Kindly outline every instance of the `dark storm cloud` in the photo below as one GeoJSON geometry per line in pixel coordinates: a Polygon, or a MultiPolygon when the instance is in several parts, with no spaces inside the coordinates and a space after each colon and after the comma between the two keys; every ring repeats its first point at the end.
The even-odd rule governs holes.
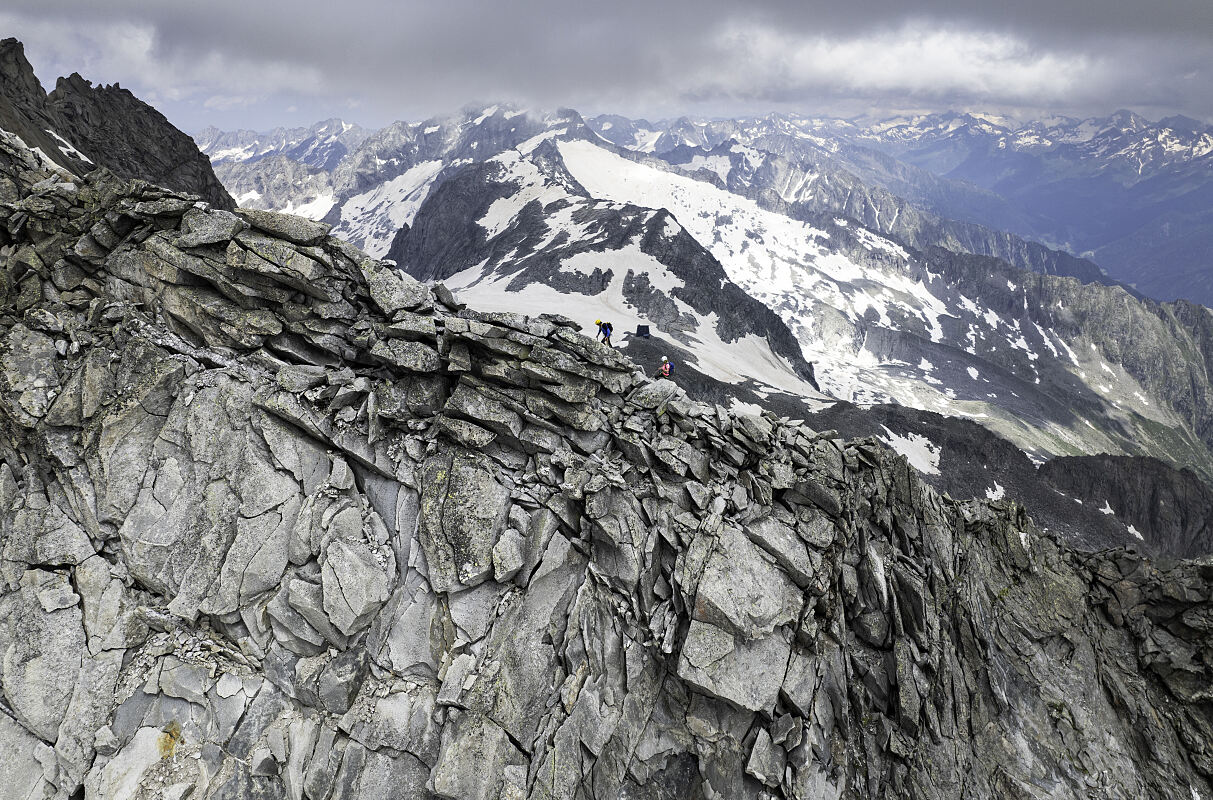
{"type": "Polygon", "coordinates": [[[196,129],[208,123],[259,125],[337,115],[374,124],[444,112],[471,100],[508,99],[527,104],[659,115],[787,110],[846,113],[871,108],[975,108],[1080,114],[1130,107],[1155,116],[1176,111],[1207,119],[1213,116],[1213,4],[1207,0],[1174,0],[1151,4],[1121,0],[1024,0],[993,4],[940,0],[910,4],[888,0],[835,0],[829,3],[660,0],[582,3],[533,0],[394,3],[382,1],[266,3],[254,0],[198,2],[10,0],[0,15],[0,29],[23,40],[43,78],[75,70],[96,81],[118,81],[159,105],[179,124],[196,129]]]}

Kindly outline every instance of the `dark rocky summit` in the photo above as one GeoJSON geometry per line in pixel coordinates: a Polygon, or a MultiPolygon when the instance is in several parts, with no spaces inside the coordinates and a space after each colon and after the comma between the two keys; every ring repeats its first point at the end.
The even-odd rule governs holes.
{"type": "Polygon", "coordinates": [[[75,182],[0,133],[0,366],[0,771],[7,795],[22,798],[801,798],[1210,797],[1213,764],[1211,563],[1154,562],[1121,550],[1081,555],[1008,502],[952,501],[923,484],[904,460],[869,439],[847,442],[770,415],[733,414],[638,375],[630,360],[583,337],[569,320],[463,310],[443,287],[424,285],[332,238],[321,223],[267,212],[231,213],[100,169],[75,182]]]}
{"type": "Polygon", "coordinates": [[[101,165],[121,177],[144,179],[177,191],[198,195],[217,208],[232,209],[236,205],[215,174],[208,159],[200,153],[190,137],[173,126],[162,114],[116,84],[95,87],[78,74],[59,79],[55,89],[47,95],[38,81],[18,39],[0,40],[0,128],[20,137],[29,148],[38,148],[45,158],[80,176],[101,165]]]}

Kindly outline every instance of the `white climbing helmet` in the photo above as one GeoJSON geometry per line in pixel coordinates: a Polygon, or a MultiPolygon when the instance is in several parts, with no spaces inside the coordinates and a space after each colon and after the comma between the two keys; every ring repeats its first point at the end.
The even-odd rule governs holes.
{"type": "Polygon", "coordinates": [[[669,359],[665,356],[662,356],[661,360],[664,362],[667,362],[668,360],[669,359]]]}

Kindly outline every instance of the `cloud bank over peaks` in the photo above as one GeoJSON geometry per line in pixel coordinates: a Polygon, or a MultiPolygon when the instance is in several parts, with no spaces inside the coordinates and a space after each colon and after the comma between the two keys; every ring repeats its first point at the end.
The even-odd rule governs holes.
{"type": "Polygon", "coordinates": [[[314,0],[282,5],[215,0],[206,4],[146,3],[133,0],[11,0],[0,14],[0,29],[25,41],[27,54],[44,81],[75,71],[96,82],[119,82],[155,104],[181,127],[263,127],[344,115],[370,126],[442,113],[474,100],[507,100],[526,106],[575,108],[654,117],[788,111],[828,115],[880,109],[979,109],[1025,113],[1102,114],[1125,106],[1155,118],[1176,112],[1213,121],[1213,4],[1203,0],[1171,0],[1155,7],[1125,0],[1026,1],[987,8],[951,0],[909,3],[879,0],[821,3],[759,1],[742,4],[717,0],[572,4],[535,0],[495,3],[452,0],[444,4],[353,0],[338,7],[314,0]]]}

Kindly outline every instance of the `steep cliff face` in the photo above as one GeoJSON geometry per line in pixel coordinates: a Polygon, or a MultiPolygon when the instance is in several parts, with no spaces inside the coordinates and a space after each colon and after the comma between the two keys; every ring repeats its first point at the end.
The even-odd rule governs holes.
{"type": "Polygon", "coordinates": [[[1148,531],[1160,551],[1171,555],[1191,557],[1204,556],[1213,551],[1213,492],[1190,471],[1179,471],[1153,459],[1135,459],[1102,455],[1061,459],[1041,465],[1041,476],[1058,491],[1073,497],[1106,516],[1122,519],[1136,531],[1148,531]]]}
{"type": "Polygon", "coordinates": [[[230,213],[100,171],[70,184],[0,134],[0,256],[4,260],[0,476],[0,774],[14,797],[158,798],[887,797],[936,798],[1209,796],[1213,761],[1209,671],[1212,568],[1200,561],[1160,566],[1119,550],[1083,556],[1032,528],[1014,504],[950,501],[921,483],[905,461],[870,440],[848,443],[769,415],[731,414],[639,376],[628,359],[583,337],[567,319],[464,311],[442,287],[420,284],[331,237],[317,222],[263,212],[230,213]]]}
{"type": "Polygon", "coordinates": [[[78,74],[59,79],[54,91],[47,95],[36,78],[19,41],[10,38],[0,42],[0,116],[0,128],[20,137],[27,146],[37,149],[45,159],[81,176],[100,165],[122,177],[148,180],[171,189],[198,195],[218,208],[231,209],[235,204],[215,175],[207,158],[199,152],[192,139],[172,125],[163,115],[116,84],[94,87],[78,74]]]}

